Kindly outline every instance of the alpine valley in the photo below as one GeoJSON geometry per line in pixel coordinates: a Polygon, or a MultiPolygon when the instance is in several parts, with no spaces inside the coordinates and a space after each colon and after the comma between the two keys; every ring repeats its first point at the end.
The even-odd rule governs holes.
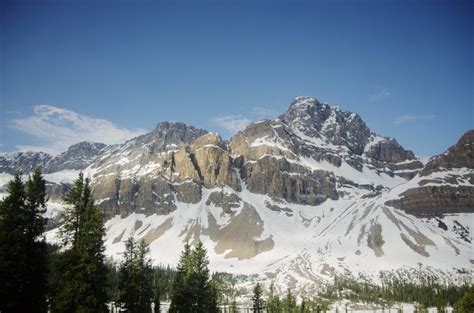
{"type": "Polygon", "coordinates": [[[468,131],[446,152],[426,160],[418,158],[394,139],[381,136],[371,130],[357,114],[323,103],[312,97],[296,97],[285,113],[277,118],[252,123],[229,139],[224,141],[218,134],[176,122],[160,122],[153,131],[118,145],[84,142],[76,144],[58,156],[34,152],[19,152],[0,155],[0,192],[4,192],[6,184],[17,170],[26,175],[36,167],[41,168],[48,183],[48,240],[56,241],[61,221],[62,197],[80,171],[91,179],[95,203],[103,211],[105,218],[107,255],[120,259],[126,238],[131,236],[149,243],[155,263],[176,265],[184,242],[203,241],[208,251],[211,270],[242,274],[256,274],[260,280],[273,280],[280,289],[290,285],[299,294],[310,293],[321,284],[332,280],[334,275],[347,272],[364,274],[377,278],[379,271],[423,268],[434,273],[472,272],[474,264],[472,233],[474,225],[474,130],[468,131]]]}

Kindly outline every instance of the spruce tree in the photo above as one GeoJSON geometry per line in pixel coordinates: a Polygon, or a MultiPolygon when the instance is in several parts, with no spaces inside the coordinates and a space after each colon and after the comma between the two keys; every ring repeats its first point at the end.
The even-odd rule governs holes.
{"type": "Polygon", "coordinates": [[[188,282],[191,271],[191,249],[190,245],[186,242],[178,264],[176,273],[171,292],[171,302],[169,312],[172,313],[181,313],[192,312],[192,299],[189,297],[191,293],[188,282]]]}
{"type": "Polygon", "coordinates": [[[191,263],[192,269],[189,277],[189,281],[192,291],[192,297],[195,304],[195,308],[197,312],[207,312],[206,307],[211,306],[209,294],[209,271],[208,266],[209,262],[208,260],[206,251],[201,241],[199,241],[196,246],[193,250],[191,257],[191,263]]]}
{"type": "Polygon", "coordinates": [[[288,313],[293,313],[297,306],[295,297],[293,296],[290,288],[288,288],[287,293],[284,300],[283,301],[283,312],[288,313]]]}
{"type": "Polygon", "coordinates": [[[280,299],[276,293],[273,281],[272,281],[270,285],[268,300],[267,299],[266,308],[268,313],[280,313],[281,311],[281,306],[280,299]]]}
{"type": "Polygon", "coordinates": [[[43,215],[45,211],[45,182],[37,168],[24,186],[18,173],[14,178],[7,186],[7,195],[4,200],[0,202],[0,282],[0,311],[11,312],[46,312],[47,268],[47,246],[43,236],[45,221],[43,215]]]}
{"type": "Polygon", "coordinates": [[[107,270],[104,260],[104,243],[103,238],[105,234],[101,212],[94,205],[88,178],[84,180],[83,174],[80,173],[78,179],[74,181],[73,185],[63,200],[68,204],[63,217],[64,221],[60,232],[66,250],[59,256],[55,266],[56,276],[51,308],[53,312],[104,312],[106,308],[105,304],[107,300],[106,286],[107,270]]]}
{"type": "Polygon", "coordinates": [[[262,289],[259,283],[257,282],[256,286],[254,287],[252,300],[253,304],[252,307],[254,312],[258,313],[263,312],[264,306],[264,301],[262,297],[262,289]]]}
{"type": "Polygon", "coordinates": [[[181,255],[171,293],[171,303],[169,312],[173,313],[177,312],[181,313],[190,312],[202,313],[207,312],[216,312],[218,309],[218,300],[217,289],[209,280],[209,274],[207,252],[200,240],[196,245],[195,249],[191,249],[187,242],[181,255]]]}
{"type": "Polygon", "coordinates": [[[148,256],[150,251],[149,248],[144,241],[136,242],[133,238],[129,238],[126,243],[126,250],[124,254],[124,260],[120,266],[119,277],[119,286],[120,296],[119,303],[121,303],[123,308],[132,313],[151,312],[151,304],[153,296],[153,270],[151,262],[148,256]]]}

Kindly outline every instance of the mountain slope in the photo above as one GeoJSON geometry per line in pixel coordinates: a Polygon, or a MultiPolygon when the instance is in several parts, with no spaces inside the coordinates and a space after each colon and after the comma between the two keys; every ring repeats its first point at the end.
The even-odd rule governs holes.
{"type": "MultiPolygon", "coordinates": [[[[298,97],[291,103],[287,112],[277,118],[253,123],[226,141],[217,134],[180,123],[161,123],[151,132],[118,145],[110,146],[83,144],[79,154],[73,147],[58,157],[31,157],[31,164],[14,163],[12,156],[4,156],[2,180],[6,180],[15,167],[27,169],[40,165],[48,172],[45,176],[58,196],[65,191],[69,182],[80,170],[92,179],[93,194],[97,205],[106,213],[107,253],[119,258],[124,248],[124,241],[130,236],[148,241],[156,263],[176,264],[184,242],[202,240],[208,249],[212,269],[236,273],[259,274],[261,278],[272,278],[280,286],[291,285],[300,293],[309,292],[338,273],[349,271],[377,276],[378,271],[417,266],[421,263],[436,270],[464,269],[473,270],[472,242],[474,169],[472,162],[473,131],[468,132],[459,143],[440,156],[432,158],[425,166],[412,152],[401,147],[394,138],[383,137],[370,130],[357,114],[324,104],[311,97],[298,97]]],[[[53,217],[60,209],[59,197],[51,197],[49,216],[53,217]]],[[[57,227],[47,233],[48,240],[55,240],[58,232],[57,227]]]]}

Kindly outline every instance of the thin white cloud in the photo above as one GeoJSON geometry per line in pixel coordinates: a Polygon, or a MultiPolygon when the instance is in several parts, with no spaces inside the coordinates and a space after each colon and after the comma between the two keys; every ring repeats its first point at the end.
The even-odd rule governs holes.
{"type": "Polygon", "coordinates": [[[257,106],[252,109],[253,113],[257,116],[258,119],[269,119],[273,118],[279,114],[274,110],[269,108],[258,106],[257,106]]]}
{"type": "Polygon", "coordinates": [[[391,93],[388,88],[384,88],[370,95],[369,96],[370,100],[373,101],[378,101],[391,96],[391,93]]]}
{"type": "Polygon", "coordinates": [[[33,107],[34,114],[26,117],[13,119],[11,122],[11,126],[16,129],[32,136],[44,143],[41,145],[18,145],[17,149],[21,151],[42,151],[54,154],[60,153],[64,151],[71,145],[83,141],[99,142],[107,144],[112,144],[121,143],[129,139],[145,133],[146,129],[137,129],[131,130],[119,127],[109,121],[103,119],[82,115],[73,111],[49,105],[38,105],[33,107]]]}
{"type": "Polygon", "coordinates": [[[431,114],[427,115],[417,115],[406,114],[399,116],[393,121],[395,125],[399,125],[424,121],[430,121],[434,119],[436,115],[431,114]]]}
{"type": "Polygon", "coordinates": [[[228,115],[226,116],[220,116],[216,117],[211,121],[215,124],[221,128],[232,134],[244,129],[247,125],[251,123],[251,120],[243,116],[239,115],[228,115]]]}

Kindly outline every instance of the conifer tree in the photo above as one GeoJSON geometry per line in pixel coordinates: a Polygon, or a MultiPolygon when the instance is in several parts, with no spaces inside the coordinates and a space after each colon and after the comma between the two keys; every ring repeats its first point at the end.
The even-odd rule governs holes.
{"type": "Polygon", "coordinates": [[[104,243],[103,238],[105,234],[101,212],[94,205],[88,178],[84,180],[83,174],[81,172],[64,199],[68,206],[63,217],[64,221],[61,232],[63,243],[66,249],[58,258],[55,266],[56,276],[51,308],[53,312],[104,312],[106,308],[105,304],[107,300],[106,287],[107,270],[104,260],[104,243]]]}
{"type": "Polygon", "coordinates": [[[258,313],[263,312],[264,308],[264,301],[262,297],[263,291],[262,293],[262,289],[259,283],[257,282],[256,286],[254,287],[252,300],[253,304],[252,306],[253,310],[253,312],[257,312],[258,313]]]}
{"type": "Polygon", "coordinates": [[[208,266],[209,262],[208,260],[206,251],[201,241],[199,241],[193,251],[191,255],[191,264],[192,268],[189,277],[189,282],[191,286],[193,298],[193,302],[195,303],[197,312],[205,312],[207,307],[211,305],[209,299],[210,301],[209,292],[209,271],[208,266]]]}
{"type": "Polygon", "coordinates": [[[43,236],[45,221],[43,214],[45,210],[45,182],[37,168],[24,186],[19,174],[15,175],[14,179],[8,184],[6,197],[0,203],[0,282],[0,311],[11,312],[46,312],[47,256],[47,246],[43,236]]]}
{"type": "Polygon", "coordinates": [[[127,311],[132,313],[151,312],[151,302],[154,295],[153,292],[153,270],[151,262],[148,256],[150,251],[149,248],[144,241],[136,242],[131,236],[126,243],[126,249],[124,255],[124,260],[120,266],[119,275],[119,285],[120,297],[119,301],[127,311]]]}
{"type": "Polygon", "coordinates": [[[178,313],[192,312],[191,308],[192,304],[192,299],[189,298],[191,291],[188,283],[189,279],[189,275],[191,271],[191,250],[190,245],[186,242],[178,264],[176,273],[171,292],[171,302],[169,312],[172,313],[178,313]]]}
{"type": "Polygon", "coordinates": [[[288,288],[287,293],[284,300],[283,301],[283,312],[288,313],[292,313],[295,309],[297,307],[296,304],[296,300],[294,296],[293,296],[290,288],[288,288]]]}
{"type": "Polygon", "coordinates": [[[276,293],[273,281],[272,281],[270,285],[269,294],[266,305],[267,312],[270,313],[280,313],[281,311],[281,306],[280,299],[276,293]]]}
{"type": "Polygon", "coordinates": [[[209,274],[207,253],[202,242],[199,241],[194,249],[190,248],[189,244],[186,244],[180,258],[175,279],[172,286],[170,312],[172,313],[177,312],[181,313],[190,312],[204,313],[205,312],[216,312],[218,309],[218,302],[217,289],[209,279],[209,274]]]}

